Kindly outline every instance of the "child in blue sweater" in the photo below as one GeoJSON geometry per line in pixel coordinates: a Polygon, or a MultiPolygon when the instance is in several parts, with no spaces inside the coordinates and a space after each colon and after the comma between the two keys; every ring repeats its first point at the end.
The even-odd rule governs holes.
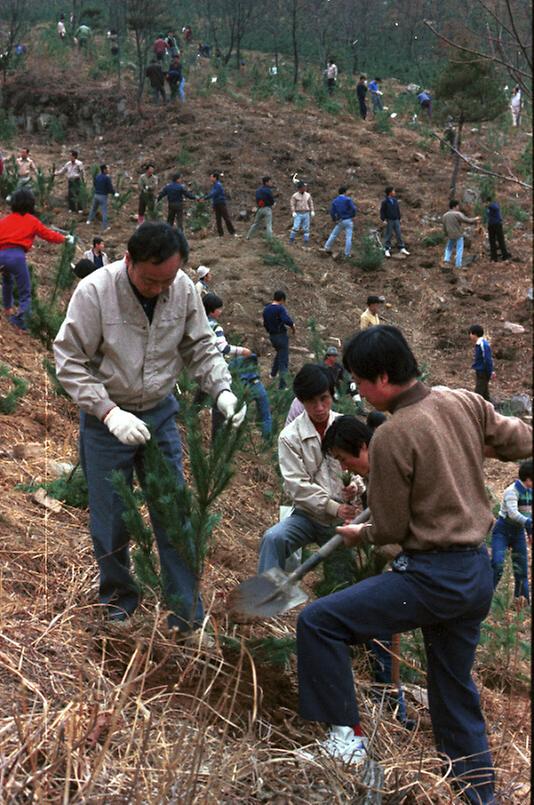
{"type": "Polygon", "coordinates": [[[474,346],[474,353],[473,362],[471,368],[474,369],[476,376],[475,393],[480,394],[485,400],[490,401],[489,388],[489,383],[490,379],[495,379],[495,375],[491,348],[488,340],[484,338],[484,330],[480,324],[474,324],[469,327],[469,337],[474,346]]]}
{"type": "Polygon", "coordinates": [[[511,548],[513,571],[515,583],[514,590],[514,597],[520,603],[519,599],[524,598],[529,603],[528,561],[526,534],[531,541],[532,529],[532,491],[533,479],[532,460],[528,460],[521,463],[519,467],[518,478],[505,490],[498,517],[494,526],[492,534],[492,563],[495,589],[498,585],[503,573],[506,551],[511,548]]]}

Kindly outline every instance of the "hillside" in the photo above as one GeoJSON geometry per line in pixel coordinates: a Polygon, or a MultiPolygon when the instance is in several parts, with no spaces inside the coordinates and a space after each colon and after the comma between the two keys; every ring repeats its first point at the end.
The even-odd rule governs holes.
{"type": "MultiPolygon", "coordinates": [[[[0,322],[0,360],[30,385],[14,414],[0,414],[0,531],[3,566],[0,593],[1,620],[0,741],[6,802],[84,802],[335,803],[364,801],[358,776],[331,765],[317,766],[297,763],[289,751],[314,731],[297,717],[294,656],[286,667],[275,666],[240,640],[292,638],[296,612],[264,623],[232,624],[226,612],[226,596],[238,581],[254,573],[259,537],[277,519],[281,492],[273,460],[254,435],[237,462],[235,478],[217,505],[221,518],[203,582],[204,599],[215,635],[230,637],[219,651],[207,652],[172,644],[148,599],[127,629],[118,633],[103,623],[96,604],[96,574],[85,511],[64,505],[56,513],[37,504],[19,485],[53,478],[53,461],[77,461],[77,410],[67,399],[55,395],[41,361],[48,354],[39,342],[0,322]]],[[[356,329],[368,293],[385,294],[384,320],[404,330],[432,384],[472,388],[471,347],[465,331],[476,320],[489,331],[496,359],[495,399],[502,400],[531,390],[531,255],[530,198],[517,184],[500,184],[498,197],[505,211],[512,261],[490,263],[485,232],[473,226],[466,256],[475,258],[462,273],[440,269],[442,245],[424,246],[423,238],[440,229],[440,218],[447,206],[450,159],[423,129],[410,127],[411,111],[400,114],[388,134],[342,110],[333,116],[310,101],[303,109],[271,99],[253,100],[246,75],[238,85],[212,85],[207,65],[192,69],[185,108],[156,108],[144,102],[138,116],[130,89],[125,94],[128,115],[116,126],[111,111],[104,117],[105,131],[85,139],[82,125],[59,146],[45,132],[17,136],[14,145],[28,145],[37,164],[44,168],[64,163],[73,146],[87,165],[108,162],[113,176],[128,173],[134,183],[146,161],[154,161],[162,180],[177,169],[198,188],[207,189],[210,170],[222,170],[239,235],[244,236],[251,220],[239,222],[239,211],[250,210],[261,175],[273,176],[279,199],[274,211],[274,234],[285,244],[290,226],[289,200],[294,172],[307,181],[317,208],[310,249],[291,248],[299,273],[262,263],[268,248],[263,240],[217,238],[212,224],[195,233],[185,224],[191,250],[190,276],[201,263],[213,269],[213,288],[225,301],[223,325],[258,353],[266,385],[272,350],[261,325],[261,310],[275,288],[284,287],[298,330],[291,349],[291,368],[295,371],[310,356],[309,318],[314,319],[323,342],[339,344],[356,329]],[[349,184],[358,207],[357,236],[378,227],[378,208],[385,184],[395,184],[403,215],[403,230],[411,257],[393,258],[371,273],[319,251],[330,230],[328,206],[340,184],[349,184]],[[523,325],[519,335],[503,328],[505,320],[523,325]]],[[[503,797],[510,804],[528,801],[529,775],[527,663],[521,645],[528,641],[530,613],[494,612],[495,638],[481,647],[476,670],[503,797]]],[[[414,686],[408,709],[419,725],[409,734],[370,698],[367,662],[359,656],[364,724],[375,736],[374,750],[386,770],[384,803],[451,802],[451,790],[435,758],[428,714],[414,686]]],[[[111,79],[91,82],[83,70],[71,82],[47,64],[38,81],[33,71],[23,86],[44,97],[55,115],[68,98],[104,97],[112,110],[116,100],[111,79]]],[[[464,153],[515,167],[529,140],[525,130],[506,137],[486,126],[466,134],[464,153]]],[[[135,223],[136,191],[104,235],[110,258],[120,257],[135,223]]],[[[37,242],[31,256],[42,294],[51,285],[57,248],[37,242]]],[[[514,465],[487,461],[487,487],[497,498],[513,476],[514,465]]],[[[62,184],[57,182],[48,214],[59,227],[69,225],[62,184]]],[[[413,651],[402,672],[413,686],[425,685],[413,651]]],[[[479,189],[479,181],[462,165],[459,189],[479,189]]],[[[86,249],[94,232],[82,215],[76,231],[86,249]]],[[[392,110],[401,87],[386,80],[384,93],[392,110]]],[[[461,206],[468,216],[479,211],[466,203],[461,206]]],[[[10,387],[0,378],[0,396],[10,387]]]]}

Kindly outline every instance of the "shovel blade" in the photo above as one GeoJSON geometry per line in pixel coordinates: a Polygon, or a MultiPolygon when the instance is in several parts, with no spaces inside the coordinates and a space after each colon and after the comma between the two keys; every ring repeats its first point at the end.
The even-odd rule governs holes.
{"type": "Polygon", "coordinates": [[[308,595],[302,590],[298,584],[287,584],[289,574],[278,568],[272,568],[263,574],[247,579],[236,587],[229,596],[229,602],[231,610],[238,615],[269,617],[288,610],[308,600],[308,595]]]}

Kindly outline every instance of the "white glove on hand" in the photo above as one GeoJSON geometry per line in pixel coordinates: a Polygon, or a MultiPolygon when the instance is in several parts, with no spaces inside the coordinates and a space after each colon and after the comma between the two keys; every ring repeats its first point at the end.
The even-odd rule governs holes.
{"type": "Polygon", "coordinates": [[[294,220],[297,216],[297,213],[295,212],[292,213],[292,217],[294,220]]]}
{"type": "Polygon", "coordinates": [[[115,198],[119,198],[120,194],[117,192],[115,192],[114,195],[115,198]]]}
{"type": "Polygon", "coordinates": [[[70,245],[74,245],[74,244],[76,240],[75,236],[71,234],[65,236],[65,242],[69,244],[70,245]]]}
{"type": "Polygon", "coordinates": [[[244,420],[247,408],[245,403],[242,407],[236,414],[236,408],[238,401],[236,396],[230,390],[224,390],[219,395],[217,399],[217,406],[219,410],[224,416],[226,420],[231,420],[232,426],[236,428],[239,427],[244,420]]]}
{"type": "Polygon", "coordinates": [[[113,435],[122,443],[128,445],[144,444],[151,438],[151,434],[144,422],[133,414],[123,410],[116,406],[107,414],[103,421],[113,435]]]}
{"type": "Polygon", "coordinates": [[[312,218],[315,217],[315,211],[311,211],[311,216],[312,218]]]}

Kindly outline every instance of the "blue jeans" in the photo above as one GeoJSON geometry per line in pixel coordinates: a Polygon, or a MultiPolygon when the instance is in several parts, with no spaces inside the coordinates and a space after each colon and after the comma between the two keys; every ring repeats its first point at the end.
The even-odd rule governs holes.
{"type": "Polygon", "coordinates": [[[393,571],[369,578],[346,589],[317,600],[303,609],[297,622],[297,649],[300,713],[305,719],[350,727],[359,723],[350,650],[351,645],[360,644],[373,637],[386,641],[392,634],[422,628],[427,657],[427,686],[431,720],[438,752],[451,758],[456,783],[465,788],[464,795],[474,805],[494,803],[493,784],[493,766],[477,689],[471,675],[482,622],[488,614],[492,596],[492,574],[487,550],[483,548],[464,551],[432,552],[404,554],[393,563],[393,571]]]}
{"type": "Polygon", "coordinates": [[[26,329],[26,320],[31,310],[31,285],[30,276],[26,260],[26,253],[21,247],[0,250],[0,270],[2,274],[2,285],[3,305],[4,309],[12,308],[14,302],[13,291],[14,283],[16,283],[18,295],[19,314],[10,316],[10,322],[21,329],[26,329]]]}
{"type": "Polygon", "coordinates": [[[397,219],[393,220],[386,220],[385,243],[385,249],[390,250],[392,246],[391,241],[393,232],[395,234],[398,248],[400,249],[404,248],[404,243],[402,237],[401,231],[400,220],[397,219]]]}
{"type": "MultiPolygon", "coordinates": [[[[123,445],[96,417],[80,412],[80,462],[88,483],[91,537],[100,572],[99,587],[99,601],[107,607],[110,618],[121,619],[133,613],[139,603],[140,595],[137,585],[130,572],[129,543],[130,537],[122,518],[124,504],[109,478],[115,469],[123,474],[128,484],[132,484],[134,468],[140,484],[144,484],[143,445],[123,445]]],[[[173,613],[169,618],[169,625],[186,631],[202,622],[203,610],[198,591],[198,579],[168,538],[154,511],[149,511],[159,553],[164,596],[173,613]]],[[[152,427],[153,435],[175,473],[177,480],[183,484],[181,443],[175,420],[179,405],[171,394],[153,409],[134,414],[152,427]]]]}
{"type": "Polygon", "coordinates": [[[267,530],[264,534],[260,545],[258,565],[258,573],[260,574],[273,567],[284,568],[286,560],[298,549],[310,543],[324,544],[334,533],[334,527],[321,524],[303,511],[295,508],[292,513],[283,520],[267,530]]]}
{"type": "Polygon", "coordinates": [[[178,88],[178,92],[180,97],[180,101],[183,102],[185,101],[185,78],[182,78],[179,84],[178,88]]]}
{"type": "Polygon", "coordinates": [[[455,268],[462,268],[462,263],[464,243],[464,239],[465,238],[461,237],[457,239],[448,239],[445,250],[444,257],[444,262],[449,263],[451,259],[454,248],[456,245],[456,251],[455,268]]]}
{"type": "Polygon", "coordinates": [[[293,222],[293,227],[290,234],[290,242],[294,242],[294,241],[299,230],[302,227],[304,235],[304,241],[306,244],[309,240],[310,224],[311,217],[309,212],[297,212],[293,222]]]}
{"type": "Polygon", "coordinates": [[[88,221],[91,222],[93,221],[96,215],[98,209],[100,208],[102,219],[102,227],[105,228],[107,227],[107,212],[108,198],[107,194],[94,194],[93,200],[90,212],[88,217],[88,221]]]}
{"type": "Polygon", "coordinates": [[[279,333],[277,334],[270,334],[270,341],[275,350],[275,355],[270,375],[273,379],[279,373],[279,388],[286,388],[285,376],[288,371],[289,363],[289,338],[287,333],[279,333]]]}
{"type": "Polygon", "coordinates": [[[377,111],[381,111],[383,110],[383,106],[381,98],[381,96],[376,93],[371,92],[371,96],[373,112],[376,113],[377,111]]]}
{"type": "Polygon", "coordinates": [[[326,250],[330,250],[334,242],[343,229],[345,233],[345,256],[350,256],[351,252],[353,229],[353,219],[344,219],[337,222],[329,236],[324,247],[326,250]]]}
{"type": "Polygon", "coordinates": [[[493,530],[491,546],[492,550],[492,561],[494,588],[496,588],[503,574],[505,558],[507,550],[511,549],[514,580],[514,598],[523,596],[529,600],[528,566],[528,557],[525,530],[520,525],[509,522],[502,517],[498,517],[493,530]]]}

